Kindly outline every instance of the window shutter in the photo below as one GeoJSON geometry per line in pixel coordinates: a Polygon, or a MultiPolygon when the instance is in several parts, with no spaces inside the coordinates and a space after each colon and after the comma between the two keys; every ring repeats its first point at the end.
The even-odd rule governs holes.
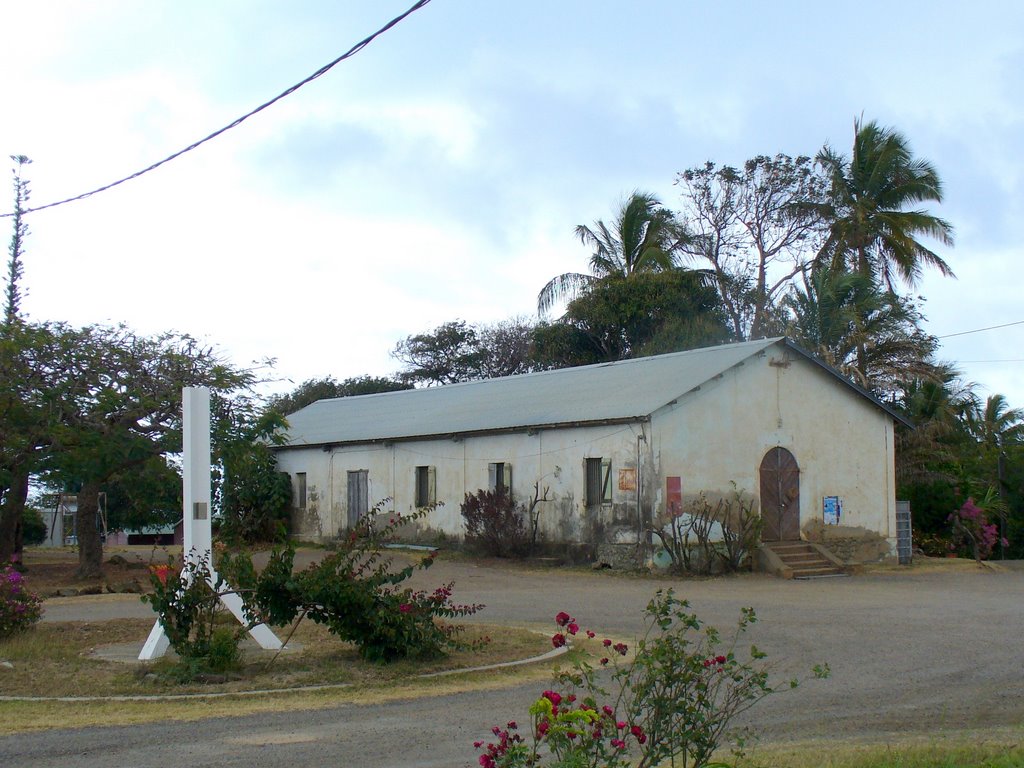
{"type": "Polygon", "coordinates": [[[436,488],[436,467],[430,466],[428,469],[428,478],[427,501],[428,504],[435,504],[437,499],[436,488]]]}
{"type": "Polygon", "coordinates": [[[497,470],[498,466],[495,462],[488,465],[488,489],[492,491],[496,490],[497,484],[497,470]]]}
{"type": "Polygon", "coordinates": [[[507,489],[508,492],[511,496],[512,488],[512,468],[510,463],[503,463],[503,484],[507,489]]]}
{"type": "Polygon", "coordinates": [[[601,503],[612,503],[612,484],[611,459],[603,459],[601,465],[602,484],[601,497],[601,503]]]}

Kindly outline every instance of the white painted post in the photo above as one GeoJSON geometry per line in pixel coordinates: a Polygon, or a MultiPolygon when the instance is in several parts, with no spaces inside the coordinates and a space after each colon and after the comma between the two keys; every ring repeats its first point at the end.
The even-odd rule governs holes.
{"type": "MultiPolygon", "coordinates": [[[[211,478],[210,391],[203,387],[185,387],[183,391],[183,562],[197,563],[205,559],[210,572],[209,585],[215,589],[218,579],[212,563],[211,478]]],[[[170,644],[158,620],[150,633],[139,656],[139,660],[150,660],[163,656],[170,644]]],[[[278,650],[283,645],[270,628],[261,623],[249,629],[249,633],[263,649],[278,650]]],[[[248,623],[241,598],[222,582],[220,590],[227,591],[220,600],[243,625],[248,623]]]]}

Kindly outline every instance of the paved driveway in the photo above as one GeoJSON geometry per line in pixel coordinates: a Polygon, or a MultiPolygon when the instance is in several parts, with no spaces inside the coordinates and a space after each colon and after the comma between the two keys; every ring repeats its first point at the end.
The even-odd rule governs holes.
{"type": "MultiPolygon", "coordinates": [[[[442,562],[425,573],[431,585],[454,578],[459,600],[488,604],[479,620],[548,627],[556,611],[569,610],[586,626],[628,636],[640,630],[643,607],[656,588],[672,586],[708,621],[724,629],[733,624],[741,606],[754,605],[760,619],[749,638],[776,660],[779,676],[806,673],[816,661],[828,661],[834,675],[762,702],[748,717],[768,741],[909,733],[1024,722],[1024,572],[1008,569],[984,573],[968,567],[950,571],[885,571],[844,579],[797,582],[754,576],[709,580],[640,579],[609,574],[442,562]]],[[[532,685],[490,692],[468,693],[370,706],[333,706],[310,712],[292,712],[185,723],[87,729],[12,736],[0,740],[0,764],[46,766],[165,766],[169,760],[214,766],[254,765],[323,766],[457,766],[473,764],[472,741],[486,736],[490,725],[523,716],[538,690],[532,685]]],[[[89,602],[62,601],[48,616],[71,618],[69,604],[88,611],[89,602]]],[[[109,616],[118,601],[108,601],[102,609],[109,616]]]]}

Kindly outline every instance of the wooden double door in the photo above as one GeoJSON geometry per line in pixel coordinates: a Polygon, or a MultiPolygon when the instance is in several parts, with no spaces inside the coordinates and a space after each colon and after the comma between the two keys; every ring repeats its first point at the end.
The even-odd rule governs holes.
{"type": "Polygon", "coordinates": [[[800,539],[799,467],[793,454],[785,448],[777,446],[768,451],[763,458],[759,469],[760,499],[762,522],[762,530],[761,537],[763,541],[787,541],[800,539]]]}

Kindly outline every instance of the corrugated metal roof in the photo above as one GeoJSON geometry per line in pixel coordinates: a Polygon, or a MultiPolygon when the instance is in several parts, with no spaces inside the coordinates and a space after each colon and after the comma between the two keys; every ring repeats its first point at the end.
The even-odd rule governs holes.
{"type": "Polygon", "coordinates": [[[392,440],[483,431],[522,429],[558,424],[628,420],[646,417],[668,403],[751,356],[785,339],[773,338],[622,361],[429,388],[323,400],[313,403],[288,417],[287,446],[302,446],[392,440]]]}

